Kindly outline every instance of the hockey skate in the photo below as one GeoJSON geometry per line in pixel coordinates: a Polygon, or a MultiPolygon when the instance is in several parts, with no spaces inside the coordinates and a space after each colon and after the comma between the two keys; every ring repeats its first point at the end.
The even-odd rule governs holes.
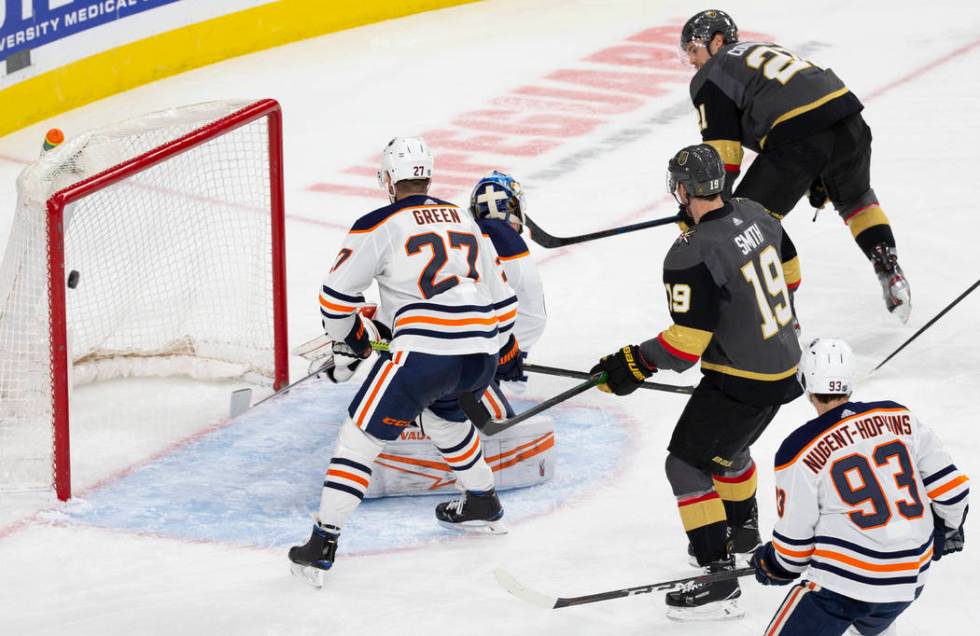
{"type": "MultiPolygon", "coordinates": [[[[737,600],[741,594],[738,580],[734,578],[729,580],[704,583],[690,583],[679,590],[667,593],[665,601],[668,607],[667,616],[670,620],[685,621],[710,621],[735,619],[744,616],[744,610],[738,607],[737,600]]],[[[733,557],[728,559],[713,562],[703,569],[706,574],[734,570],[736,565],[733,557]]]]}
{"type": "Polygon", "coordinates": [[[909,284],[901,268],[898,264],[896,249],[887,247],[883,242],[872,249],[871,259],[874,270],[882,287],[884,300],[888,311],[900,319],[903,323],[907,323],[911,312],[911,294],[909,284]]]}
{"type": "Polygon", "coordinates": [[[458,499],[440,503],[436,506],[435,513],[439,524],[447,528],[473,533],[490,534],[507,534],[507,529],[500,520],[503,516],[503,510],[495,491],[493,489],[484,492],[474,491],[464,491],[458,499]]]}
{"type": "Polygon", "coordinates": [[[290,569],[292,574],[301,578],[309,584],[317,588],[321,588],[324,580],[324,573],[332,567],[335,557],[339,535],[339,531],[331,526],[322,526],[319,522],[314,525],[310,539],[304,545],[291,547],[288,553],[291,564],[290,569]]]}

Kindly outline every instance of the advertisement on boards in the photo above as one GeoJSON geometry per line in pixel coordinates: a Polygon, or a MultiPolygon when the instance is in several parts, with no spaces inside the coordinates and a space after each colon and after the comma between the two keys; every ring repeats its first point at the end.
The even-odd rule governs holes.
{"type": "Polygon", "coordinates": [[[181,1],[177,0],[0,0],[0,61],[22,51],[37,48],[101,25],[141,13],[147,10],[181,1]]]}

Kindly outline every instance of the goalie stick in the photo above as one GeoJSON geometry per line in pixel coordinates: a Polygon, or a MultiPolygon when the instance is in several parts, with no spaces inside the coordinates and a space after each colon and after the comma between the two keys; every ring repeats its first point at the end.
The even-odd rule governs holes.
{"type": "Polygon", "coordinates": [[[546,609],[555,609],[604,601],[657,591],[667,591],[679,588],[689,584],[722,581],[754,574],[756,569],[747,567],[650,584],[613,590],[587,595],[571,597],[559,597],[548,595],[530,588],[516,580],[511,574],[499,567],[494,573],[497,582],[512,595],[530,604],[546,609]]]}
{"type": "MultiPolygon", "coordinates": [[[[591,377],[587,372],[578,371],[548,366],[532,364],[525,364],[523,368],[527,372],[580,379],[587,379],[591,377]]],[[[684,394],[693,394],[694,386],[674,385],[645,381],[639,385],[639,388],[684,394]]]]}
{"type": "Polygon", "coordinates": [[[570,237],[557,237],[546,232],[529,217],[525,216],[525,222],[529,229],[532,240],[543,247],[551,249],[573,244],[590,241],[640,230],[675,223],[683,219],[679,213],[671,216],[638,223],[570,237]]]}

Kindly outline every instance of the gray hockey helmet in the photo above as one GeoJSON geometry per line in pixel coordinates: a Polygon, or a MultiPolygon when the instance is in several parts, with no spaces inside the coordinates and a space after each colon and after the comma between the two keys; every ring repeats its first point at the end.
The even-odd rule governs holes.
{"type": "Polygon", "coordinates": [[[716,33],[722,33],[724,40],[724,44],[738,42],[738,29],[732,18],[725,12],[718,10],[704,10],[691,17],[683,26],[680,38],[680,48],[685,51],[689,42],[696,41],[706,46],[716,33]]]}
{"type": "Polygon", "coordinates": [[[723,163],[717,151],[711,146],[707,144],[699,144],[683,148],[671,158],[668,164],[668,191],[677,198],[676,192],[678,183],[683,183],[689,196],[704,197],[711,197],[722,193],[725,181],[725,172],[723,163]]]}

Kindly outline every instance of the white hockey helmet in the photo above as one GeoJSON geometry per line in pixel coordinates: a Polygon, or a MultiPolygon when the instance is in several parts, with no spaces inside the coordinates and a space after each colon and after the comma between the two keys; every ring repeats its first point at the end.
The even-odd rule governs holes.
{"type": "Polygon", "coordinates": [[[382,154],[381,167],[377,173],[379,185],[388,193],[390,200],[394,201],[394,185],[402,180],[423,179],[431,179],[434,165],[434,159],[424,140],[418,137],[397,137],[389,141],[382,154]]]}
{"type": "Polygon", "coordinates": [[[831,338],[819,338],[814,340],[804,349],[798,370],[798,377],[801,384],[807,392],[813,394],[848,395],[852,393],[854,376],[853,353],[849,345],[843,340],[831,338]]]}

